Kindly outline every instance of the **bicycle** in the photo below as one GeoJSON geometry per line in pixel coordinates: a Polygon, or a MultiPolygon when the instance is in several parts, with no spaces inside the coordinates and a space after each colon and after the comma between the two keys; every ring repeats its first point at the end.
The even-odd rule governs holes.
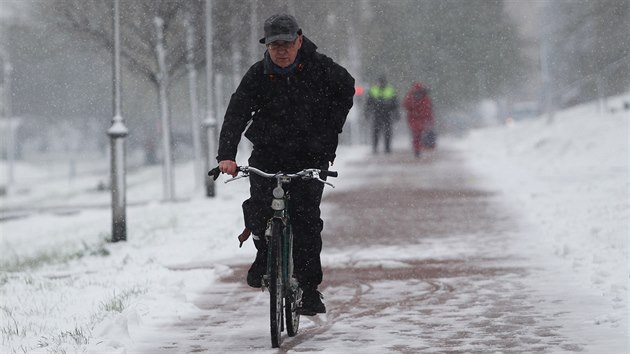
{"type": "MultiPolygon", "coordinates": [[[[289,211],[290,193],[284,190],[283,185],[290,183],[292,179],[297,178],[308,180],[313,179],[335,188],[332,184],[322,179],[328,177],[338,177],[338,172],[318,169],[305,169],[296,173],[268,173],[249,166],[238,166],[238,171],[241,175],[228,179],[224,183],[229,183],[238,179],[248,177],[251,172],[263,177],[277,179],[277,185],[272,191],[273,197],[271,205],[274,213],[267,223],[267,229],[265,233],[265,239],[267,243],[267,270],[262,280],[263,290],[268,288],[270,295],[270,325],[272,348],[278,348],[282,342],[281,334],[284,330],[284,324],[286,319],[286,330],[289,337],[294,337],[298,333],[302,291],[293,273],[293,236],[289,211]]],[[[219,177],[220,172],[217,167],[207,173],[215,180],[219,177]]],[[[238,237],[242,244],[245,239],[238,237]]]]}

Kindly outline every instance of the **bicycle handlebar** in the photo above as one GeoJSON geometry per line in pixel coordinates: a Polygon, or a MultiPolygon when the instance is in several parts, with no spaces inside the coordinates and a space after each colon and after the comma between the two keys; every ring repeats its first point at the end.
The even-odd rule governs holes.
{"type": "Polygon", "coordinates": [[[218,165],[217,167],[216,167],[212,169],[208,172],[208,176],[211,176],[216,182],[216,180],[219,176],[221,172],[219,169],[218,165]]]}
{"type": "Polygon", "coordinates": [[[321,170],[320,171],[320,175],[327,177],[331,177],[335,178],[338,177],[338,173],[337,171],[321,170]]]}
{"type": "MultiPolygon", "coordinates": [[[[322,182],[327,183],[318,177],[338,177],[338,171],[333,171],[317,169],[304,169],[296,173],[291,173],[293,174],[279,172],[275,173],[268,173],[251,166],[237,166],[237,170],[243,173],[242,177],[246,177],[250,172],[252,172],[263,177],[269,178],[273,178],[282,175],[291,178],[314,179],[320,180],[322,182]]],[[[208,175],[212,177],[214,181],[218,178],[221,172],[217,166],[208,172],[208,175]]],[[[227,180],[226,183],[232,180],[227,180]]]]}

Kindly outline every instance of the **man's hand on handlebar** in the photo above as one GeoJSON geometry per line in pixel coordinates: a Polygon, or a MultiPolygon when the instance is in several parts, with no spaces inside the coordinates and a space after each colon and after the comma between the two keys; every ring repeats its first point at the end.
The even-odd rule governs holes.
{"type": "Polygon", "coordinates": [[[235,161],[231,160],[223,160],[219,162],[219,166],[218,167],[221,172],[227,174],[231,175],[232,177],[236,177],[238,173],[238,167],[235,161]]]}

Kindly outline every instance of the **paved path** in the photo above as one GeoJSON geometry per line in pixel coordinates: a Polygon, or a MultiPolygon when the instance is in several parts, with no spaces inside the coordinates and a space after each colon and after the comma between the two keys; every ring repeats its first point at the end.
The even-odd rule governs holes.
{"type": "Polygon", "coordinates": [[[538,309],[542,300],[523,283],[531,271],[512,250],[514,240],[520,232],[493,192],[475,188],[476,177],[465,171],[461,158],[456,152],[439,150],[417,161],[406,152],[374,156],[369,160],[350,165],[343,173],[336,190],[327,192],[323,209],[325,217],[324,250],[325,278],[321,288],[326,297],[328,314],[310,318],[302,317],[300,333],[295,338],[286,338],[281,349],[271,350],[268,329],[268,294],[247,288],[244,282],[247,265],[235,265],[233,274],[223,279],[219,285],[199,295],[195,303],[202,311],[196,318],[185,318],[168,330],[170,343],[161,345],[162,352],[248,353],[253,352],[288,353],[549,353],[582,351],[582,346],[563,337],[556,318],[563,313],[538,309]],[[191,344],[191,337],[198,345],[182,348],[181,343],[191,344]]]}

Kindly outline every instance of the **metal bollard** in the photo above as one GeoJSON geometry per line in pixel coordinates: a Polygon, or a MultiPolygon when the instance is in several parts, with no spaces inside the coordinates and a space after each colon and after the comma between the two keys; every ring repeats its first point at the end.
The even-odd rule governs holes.
{"type": "MultiPolygon", "coordinates": [[[[216,162],[215,158],[217,150],[217,121],[212,117],[208,117],[203,123],[203,125],[206,130],[207,149],[206,152],[206,170],[211,169],[216,162]]],[[[215,182],[212,177],[206,176],[205,184],[207,197],[213,197],[216,195],[215,186],[215,182]]]]}
{"type": "Polygon", "coordinates": [[[112,203],[112,242],[126,241],[126,187],[125,138],[128,134],[128,131],[119,115],[114,118],[112,126],[108,129],[107,134],[109,135],[111,144],[111,181],[112,203]]]}

